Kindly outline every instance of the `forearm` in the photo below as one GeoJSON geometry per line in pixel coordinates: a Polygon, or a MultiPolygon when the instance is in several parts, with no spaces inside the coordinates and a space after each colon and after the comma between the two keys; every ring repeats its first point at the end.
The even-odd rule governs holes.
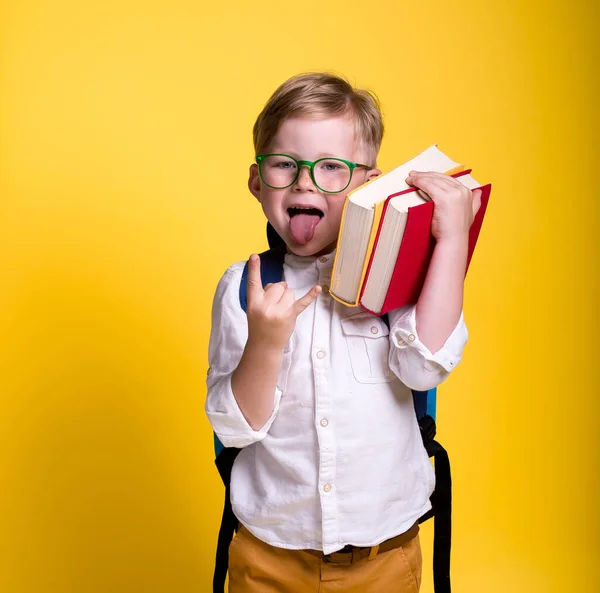
{"type": "Polygon", "coordinates": [[[435,247],[422,291],[418,300],[416,310],[416,322],[418,334],[422,343],[433,353],[439,350],[444,344],[458,323],[463,306],[464,282],[468,251],[468,235],[438,242],[435,247]]]}
{"type": "Polygon", "coordinates": [[[249,425],[255,430],[260,430],[268,420],[273,412],[275,392],[283,356],[283,350],[278,348],[266,347],[248,340],[238,367],[232,374],[231,383],[234,396],[241,411],[249,425]]]}

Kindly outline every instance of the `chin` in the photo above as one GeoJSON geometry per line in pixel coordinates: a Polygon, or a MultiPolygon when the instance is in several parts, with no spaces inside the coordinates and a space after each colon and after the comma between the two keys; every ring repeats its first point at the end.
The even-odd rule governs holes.
{"type": "Polygon", "coordinates": [[[318,256],[330,253],[336,246],[336,242],[325,244],[324,246],[322,242],[311,241],[306,244],[302,245],[293,242],[287,243],[287,246],[290,251],[296,255],[303,257],[318,256]]]}

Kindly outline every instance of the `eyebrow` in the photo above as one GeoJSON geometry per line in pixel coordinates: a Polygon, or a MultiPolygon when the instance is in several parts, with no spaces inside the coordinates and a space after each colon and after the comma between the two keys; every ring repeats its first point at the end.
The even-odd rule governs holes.
{"type": "MultiPolygon", "coordinates": [[[[317,157],[311,160],[316,161],[323,158],[339,158],[350,161],[350,162],[354,162],[354,160],[350,158],[344,157],[330,153],[318,153],[317,157]]],[[[274,154],[286,154],[295,158],[298,160],[310,160],[308,159],[304,159],[297,155],[300,154],[293,151],[287,151],[283,150],[279,151],[274,149],[272,152],[274,154]]]]}

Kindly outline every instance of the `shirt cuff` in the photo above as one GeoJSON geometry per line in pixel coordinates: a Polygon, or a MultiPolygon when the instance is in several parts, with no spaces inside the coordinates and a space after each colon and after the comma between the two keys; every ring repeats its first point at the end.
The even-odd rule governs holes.
{"type": "Polygon", "coordinates": [[[425,369],[432,370],[431,363],[436,363],[449,372],[455,368],[461,361],[463,350],[468,338],[468,334],[464,319],[464,315],[462,311],[456,326],[441,348],[433,354],[420,340],[416,328],[416,305],[407,308],[401,312],[399,316],[393,322],[390,333],[392,342],[396,348],[401,349],[411,348],[419,352],[425,361],[425,369]]]}
{"type": "Polygon", "coordinates": [[[275,390],[273,410],[269,418],[259,430],[255,430],[251,427],[240,409],[231,387],[231,375],[223,378],[220,385],[212,387],[219,393],[213,393],[207,400],[206,412],[215,433],[225,447],[242,448],[264,439],[278,414],[282,395],[282,391],[277,386],[275,390]]]}

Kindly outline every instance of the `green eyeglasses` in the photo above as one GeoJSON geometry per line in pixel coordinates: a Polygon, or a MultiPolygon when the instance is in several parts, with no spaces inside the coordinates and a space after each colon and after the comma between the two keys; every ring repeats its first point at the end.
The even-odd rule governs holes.
{"type": "Polygon", "coordinates": [[[260,177],[263,183],[272,189],[284,189],[293,185],[298,180],[302,166],[309,166],[310,176],[315,186],[321,191],[327,193],[338,193],[344,191],[350,184],[354,170],[358,168],[372,168],[367,165],[360,164],[337,158],[322,158],[315,161],[299,160],[289,155],[283,154],[267,154],[257,156],[256,159],[258,164],[260,177]]]}

